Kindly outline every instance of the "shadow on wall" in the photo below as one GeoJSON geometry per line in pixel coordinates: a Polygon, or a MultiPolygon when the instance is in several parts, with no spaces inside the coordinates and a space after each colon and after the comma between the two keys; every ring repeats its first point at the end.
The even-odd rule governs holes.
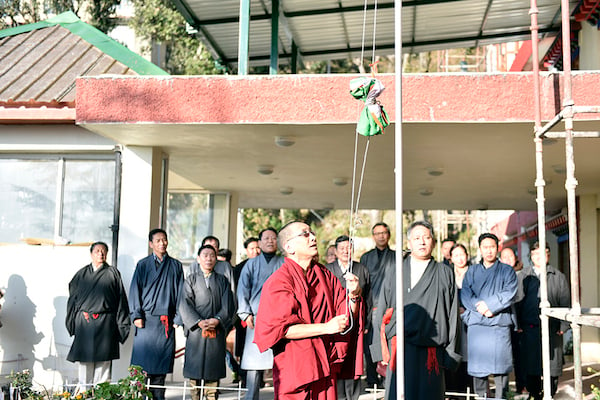
{"type": "Polygon", "coordinates": [[[9,375],[13,371],[22,371],[28,368],[33,374],[34,356],[34,346],[39,343],[45,337],[41,332],[37,332],[33,322],[36,312],[36,306],[30,299],[27,294],[27,287],[22,276],[18,275],[11,275],[9,279],[5,294],[5,302],[2,309],[2,321],[3,325],[0,337],[0,346],[3,350],[4,358],[0,374],[4,376],[9,375]],[[17,342],[14,338],[18,338],[17,342]]]}
{"type": "Polygon", "coordinates": [[[53,343],[54,348],[49,349],[49,355],[42,360],[42,365],[45,370],[51,371],[55,374],[53,384],[63,383],[63,385],[72,383],[77,381],[78,377],[78,370],[76,365],[66,360],[72,341],[65,326],[66,311],[68,298],[64,296],[59,296],[54,298],[55,316],[52,321],[52,332],[51,343],[53,343]]]}

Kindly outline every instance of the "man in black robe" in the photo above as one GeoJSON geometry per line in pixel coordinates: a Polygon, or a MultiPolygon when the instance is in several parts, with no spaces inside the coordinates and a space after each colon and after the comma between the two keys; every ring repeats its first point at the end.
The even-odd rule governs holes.
{"type": "Polygon", "coordinates": [[[377,308],[377,305],[386,270],[391,268],[395,268],[395,251],[389,248],[390,234],[389,226],[383,222],[378,222],[372,228],[372,234],[376,247],[364,254],[360,259],[360,263],[366,266],[369,272],[371,289],[370,292],[371,300],[370,302],[371,308],[367,308],[367,319],[365,327],[364,341],[365,357],[365,365],[367,386],[372,387],[375,385],[381,386],[381,379],[378,374],[376,368],[377,363],[372,360],[381,358],[379,349],[375,348],[375,354],[371,354],[372,346],[374,342],[374,335],[379,335],[379,327],[373,327],[372,320],[374,314],[372,306],[377,308]]]}
{"type": "Polygon", "coordinates": [[[119,271],[106,263],[106,257],[108,250],[108,245],[100,241],[92,244],[90,250],[92,262],[78,271],[69,283],[69,298],[67,304],[66,326],[69,333],[74,339],[67,358],[70,362],[79,362],[79,384],[84,385],[90,385],[111,380],[112,359],[119,359],[119,343],[124,343],[128,336],[130,329],[129,311],[126,294],[119,271]]]}
{"type": "MultiPolygon", "coordinates": [[[[184,331],[187,338],[184,368],[183,372],[184,376],[190,379],[193,386],[205,385],[204,394],[207,400],[217,400],[218,394],[217,387],[220,379],[226,376],[225,362],[226,352],[226,336],[230,329],[235,311],[235,301],[229,283],[225,277],[213,271],[216,261],[216,253],[212,246],[206,245],[199,248],[197,260],[199,264],[200,272],[189,275],[185,280],[183,296],[180,306],[180,311],[184,324],[184,331]]],[[[192,389],[192,400],[199,400],[201,388],[192,389]]]]}
{"type": "MultiPolygon", "coordinates": [[[[173,372],[175,349],[175,328],[182,323],[178,311],[180,296],[183,287],[184,277],[181,262],[170,257],[167,253],[168,240],[166,232],[161,229],[155,229],[149,232],[149,246],[153,250],[152,254],[138,262],[131,282],[129,300],[132,321],[135,326],[135,335],[131,360],[131,364],[141,366],[147,373],[150,380],[150,385],[164,386],[166,374],[173,372]]],[[[165,389],[158,387],[150,387],[154,400],[164,400],[165,389]]]]}
{"type": "MultiPolygon", "coordinates": [[[[346,288],[346,274],[353,274],[358,277],[359,283],[365,303],[365,310],[370,310],[372,307],[372,303],[370,291],[370,279],[368,269],[363,265],[357,262],[352,262],[352,246],[349,236],[343,235],[337,238],[335,242],[336,256],[336,260],[326,265],[326,268],[336,276],[344,288],[346,288]]],[[[359,378],[347,378],[343,379],[338,379],[337,384],[338,400],[358,400],[361,390],[359,378]]],[[[354,324],[364,324],[365,321],[353,321],[354,324]]]]}
{"type": "MultiPolygon", "coordinates": [[[[526,386],[532,399],[539,400],[543,399],[542,384],[542,342],[540,312],[540,290],[541,268],[546,263],[547,297],[550,307],[570,307],[570,291],[568,282],[564,274],[556,268],[548,264],[550,253],[549,246],[544,250],[539,248],[539,242],[535,242],[530,251],[530,255],[533,265],[523,268],[522,273],[518,276],[522,299],[515,305],[519,326],[522,330],[521,353],[521,366],[526,376],[526,386]]],[[[563,363],[563,334],[571,327],[567,321],[549,318],[549,334],[551,389],[551,396],[556,395],[559,377],[562,373],[563,363]]]]}
{"type": "MultiPolygon", "coordinates": [[[[425,221],[416,221],[408,227],[408,238],[411,254],[403,261],[404,333],[404,356],[405,400],[426,400],[444,399],[445,383],[444,368],[455,369],[460,359],[460,340],[459,303],[454,280],[454,272],[449,266],[435,261],[431,256],[435,243],[432,224],[425,221]]],[[[397,395],[395,362],[396,318],[395,308],[396,300],[396,270],[393,268],[386,271],[385,281],[380,296],[375,321],[381,329],[383,361],[388,363],[386,374],[386,400],[395,400],[397,395]]]]}
{"type": "Polygon", "coordinates": [[[452,264],[451,260],[450,251],[452,248],[456,243],[457,242],[453,239],[448,237],[448,238],[443,239],[441,243],[441,249],[443,261],[444,264],[451,266],[452,264]]]}

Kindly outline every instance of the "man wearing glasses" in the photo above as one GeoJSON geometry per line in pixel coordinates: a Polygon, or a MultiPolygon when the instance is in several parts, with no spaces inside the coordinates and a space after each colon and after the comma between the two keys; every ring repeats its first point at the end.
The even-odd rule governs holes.
{"type": "Polygon", "coordinates": [[[354,378],[362,375],[362,332],[361,315],[364,310],[358,279],[355,275],[346,274],[346,291],[335,276],[324,267],[314,261],[317,255],[317,241],[309,226],[301,222],[292,222],[283,227],[278,234],[278,244],[285,257],[284,263],[264,284],[256,320],[254,341],[262,351],[272,348],[274,356],[273,376],[275,397],[282,400],[291,399],[336,400],[336,378],[354,378]],[[347,357],[348,349],[358,346],[354,359],[347,357]]]}
{"type": "MultiPolygon", "coordinates": [[[[384,276],[387,269],[395,269],[396,265],[395,260],[396,256],[394,250],[390,249],[389,245],[390,237],[390,230],[388,225],[383,222],[378,222],[372,228],[372,236],[376,247],[364,254],[360,259],[360,263],[368,268],[370,279],[371,295],[371,303],[372,307],[377,307],[380,292],[383,285],[384,276]]],[[[372,359],[380,357],[376,347],[375,349],[376,354],[371,355],[371,347],[374,341],[374,334],[379,335],[379,329],[373,329],[372,318],[374,315],[374,309],[367,309],[367,315],[365,331],[365,358],[366,362],[365,366],[366,378],[368,387],[381,386],[382,380],[376,370],[377,363],[372,359]]]]}

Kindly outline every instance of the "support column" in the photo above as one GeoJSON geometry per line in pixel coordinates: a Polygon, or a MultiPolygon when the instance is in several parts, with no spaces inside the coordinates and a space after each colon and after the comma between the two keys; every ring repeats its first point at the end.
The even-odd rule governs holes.
{"type": "Polygon", "coordinates": [[[250,19],[250,0],[240,0],[239,34],[238,47],[238,75],[248,75],[249,53],[249,41],[250,19]]]}
{"type": "Polygon", "coordinates": [[[579,44],[580,48],[579,61],[579,70],[600,70],[600,53],[598,50],[600,47],[600,30],[586,22],[582,22],[582,28],[579,33],[579,44]]]}
{"type": "MultiPolygon", "coordinates": [[[[600,276],[599,272],[600,262],[600,236],[599,238],[600,216],[598,210],[600,207],[600,198],[596,195],[580,195],[579,200],[580,247],[581,301],[582,307],[596,307],[600,302],[599,290],[600,288],[600,276]]],[[[586,327],[582,327],[582,362],[592,362],[597,360],[596,356],[600,351],[600,331],[598,328],[586,327]]]]}
{"type": "MultiPolygon", "coordinates": [[[[122,183],[120,219],[118,264],[126,290],[128,290],[137,261],[149,254],[148,239],[148,234],[150,230],[158,227],[159,221],[161,198],[161,175],[163,154],[161,150],[156,148],[131,146],[123,148],[122,157],[122,183]]],[[[125,376],[129,365],[133,335],[131,334],[121,350],[122,358],[113,362],[113,377],[125,376]]]]}
{"type": "Polygon", "coordinates": [[[291,73],[293,74],[297,74],[298,54],[298,47],[294,40],[292,42],[291,65],[291,73]]]}
{"type": "Polygon", "coordinates": [[[270,64],[270,75],[277,75],[278,71],[278,48],[279,14],[279,0],[272,0],[271,28],[271,41],[270,64]]]}
{"type": "Polygon", "coordinates": [[[239,199],[239,194],[236,192],[231,192],[229,196],[228,236],[229,247],[233,254],[232,261],[232,265],[235,265],[237,257],[238,249],[243,248],[243,238],[241,243],[238,243],[238,221],[239,199]]]}

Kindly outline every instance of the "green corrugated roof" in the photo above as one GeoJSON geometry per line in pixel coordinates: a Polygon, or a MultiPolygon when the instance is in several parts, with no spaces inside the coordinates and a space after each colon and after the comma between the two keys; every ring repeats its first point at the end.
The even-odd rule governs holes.
{"type": "Polygon", "coordinates": [[[35,30],[59,25],[76,35],[97,48],[104,53],[125,65],[140,75],[169,75],[167,72],[127,48],[94,27],[82,21],[73,13],[73,12],[69,11],[40,22],[39,22],[6,29],[0,31],[0,39],[3,38],[29,32],[35,30]]]}

